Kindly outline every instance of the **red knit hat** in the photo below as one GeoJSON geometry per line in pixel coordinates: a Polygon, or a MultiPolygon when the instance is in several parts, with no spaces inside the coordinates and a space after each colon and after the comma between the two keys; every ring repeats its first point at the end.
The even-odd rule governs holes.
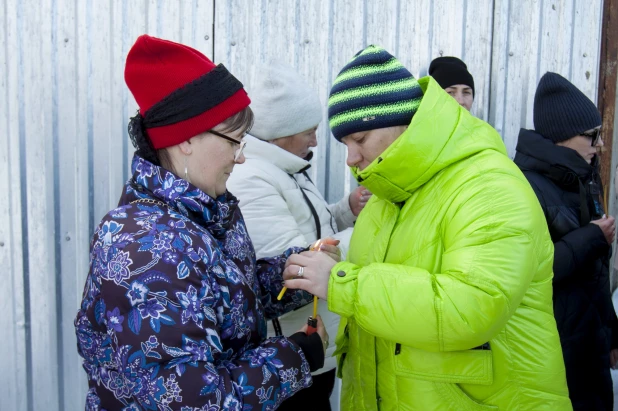
{"type": "Polygon", "coordinates": [[[138,104],[140,113],[144,118],[144,126],[155,150],[179,144],[213,127],[241,111],[250,104],[250,100],[241,83],[236,79],[221,65],[217,66],[199,51],[184,45],[146,35],[141,35],[128,53],[125,69],[125,81],[138,104]],[[149,117],[153,117],[153,112],[157,112],[156,121],[149,121],[149,117]],[[166,116],[161,120],[161,111],[166,116]]]}

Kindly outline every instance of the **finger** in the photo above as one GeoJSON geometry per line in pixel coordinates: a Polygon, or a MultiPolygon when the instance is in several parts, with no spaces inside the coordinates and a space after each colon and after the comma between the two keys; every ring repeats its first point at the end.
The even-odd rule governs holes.
{"type": "Polygon", "coordinates": [[[300,263],[298,264],[306,266],[315,258],[318,253],[319,255],[318,251],[304,251],[297,255],[304,259],[301,260],[299,259],[295,260],[300,263]]]}
{"type": "Polygon", "coordinates": [[[283,275],[284,280],[291,279],[303,278],[307,273],[305,269],[302,276],[298,275],[301,266],[297,265],[290,265],[284,270],[283,275]]]}
{"type": "Polygon", "coordinates": [[[339,247],[331,245],[325,244],[324,244],[320,246],[320,251],[333,254],[337,254],[339,249],[337,248],[339,247]]]}
{"type": "Polygon", "coordinates": [[[282,275],[282,276],[284,280],[294,278],[297,276],[298,270],[298,266],[294,265],[289,265],[291,266],[286,267],[282,275]]]}
{"type": "Polygon", "coordinates": [[[322,319],[320,315],[318,314],[316,318],[317,318],[317,321],[316,328],[321,331],[325,331],[325,327],[322,319]]]}
{"type": "Polygon", "coordinates": [[[312,283],[310,280],[302,278],[298,278],[296,279],[289,279],[284,282],[284,285],[289,289],[300,289],[311,293],[312,291],[312,283]]]}
{"type": "Polygon", "coordinates": [[[308,324],[305,323],[303,327],[299,330],[298,331],[298,332],[302,332],[307,333],[308,329],[308,324]]]}
{"type": "Polygon", "coordinates": [[[327,253],[325,253],[328,257],[338,262],[341,260],[341,255],[337,254],[327,253]]]}
{"type": "Polygon", "coordinates": [[[329,336],[326,329],[322,319],[320,315],[319,315],[315,318],[317,318],[317,326],[316,328],[318,332],[322,337],[324,341],[328,341],[329,340],[329,336]]]}
{"type": "Polygon", "coordinates": [[[315,254],[315,252],[311,251],[305,251],[299,254],[293,254],[288,258],[287,262],[287,266],[292,265],[302,266],[306,266],[311,262],[311,258],[309,258],[315,254]]]}
{"type": "Polygon", "coordinates": [[[340,241],[331,237],[328,237],[322,240],[322,244],[331,245],[335,246],[339,245],[340,241]]]}

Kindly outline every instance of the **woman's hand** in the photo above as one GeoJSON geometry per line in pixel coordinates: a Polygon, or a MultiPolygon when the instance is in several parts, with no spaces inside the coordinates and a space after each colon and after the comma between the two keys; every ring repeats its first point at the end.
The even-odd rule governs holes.
{"type": "Polygon", "coordinates": [[[341,262],[341,251],[338,245],[341,241],[329,237],[328,238],[322,239],[315,243],[310,249],[310,251],[320,251],[326,253],[330,257],[337,262],[341,262]],[[314,248],[315,244],[317,244],[317,249],[314,248]]]}
{"type": "Polygon", "coordinates": [[[612,369],[616,369],[618,364],[618,349],[612,349],[610,352],[610,365],[612,369]]]}
{"type": "Polygon", "coordinates": [[[336,262],[328,254],[321,252],[308,251],[300,254],[293,254],[288,258],[283,276],[285,282],[285,286],[291,289],[302,289],[324,300],[327,300],[328,284],[330,273],[336,262]]]}
{"type": "Polygon", "coordinates": [[[360,186],[350,193],[349,200],[350,207],[352,212],[354,216],[358,216],[364,207],[371,197],[372,193],[364,187],[360,186]]]}
{"type": "Polygon", "coordinates": [[[613,242],[615,235],[616,226],[615,222],[615,218],[611,216],[604,216],[600,219],[591,221],[591,224],[595,224],[600,227],[604,235],[607,242],[611,245],[613,242]]]}
{"type": "MultiPolygon", "coordinates": [[[[320,315],[317,315],[317,332],[321,338],[324,351],[328,348],[329,344],[329,336],[326,330],[320,315]]],[[[308,330],[308,325],[306,324],[297,332],[302,332],[306,334],[308,330]]]]}

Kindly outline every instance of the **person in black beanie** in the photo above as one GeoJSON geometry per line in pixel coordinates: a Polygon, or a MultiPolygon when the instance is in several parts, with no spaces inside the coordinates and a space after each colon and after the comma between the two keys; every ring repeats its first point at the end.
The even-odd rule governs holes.
{"type": "Polygon", "coordinates": [[[618,320],[612,304],[609,280],[609,260],[615,232],[615,219],[607,215],[603,203],[603,191],[598,169],[597,149],[603,146],[600,130],[602,122],[601,116],[594,103],[571,83],[560,75],[548,72],[541,79],[535,94],[533,117],[535,130],[520,130],[515,162],[524,173],[537,195],[547,219],[549,231],[554,243],[554,268],[553,291],[554,313],[559,331],[565,364],[570,398],[575,410],[613,410],[613,389],[610,370],[618,361],[618,320]]]}
{"type": "Polygon", "coordinates": [[[433,77],[444,90],[456,99],[458,103],[469,111],[473,103],[475,94],[474,80],[472,76],[469,72],[465,63],[457,57],[439,57],[434,59],[431,63],[429,69],[428,74],[433,77]]]}

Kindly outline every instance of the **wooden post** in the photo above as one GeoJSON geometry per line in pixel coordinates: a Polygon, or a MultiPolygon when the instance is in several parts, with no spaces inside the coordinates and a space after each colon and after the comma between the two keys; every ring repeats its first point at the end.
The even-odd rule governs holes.
{"type": "Polygon", "coordinates": [[[609,188],[612,180],[612,153],[614,130],[616,99],[616,90],[618,75],[618,0],[605,0],[603,7],[603,14],[601,42],[599,84],[598,97],[598,107],[602,116],[602,135],[605,146],[603,150],[603,154],[600,158],[600,173],[604,186],[609,188]]]}

